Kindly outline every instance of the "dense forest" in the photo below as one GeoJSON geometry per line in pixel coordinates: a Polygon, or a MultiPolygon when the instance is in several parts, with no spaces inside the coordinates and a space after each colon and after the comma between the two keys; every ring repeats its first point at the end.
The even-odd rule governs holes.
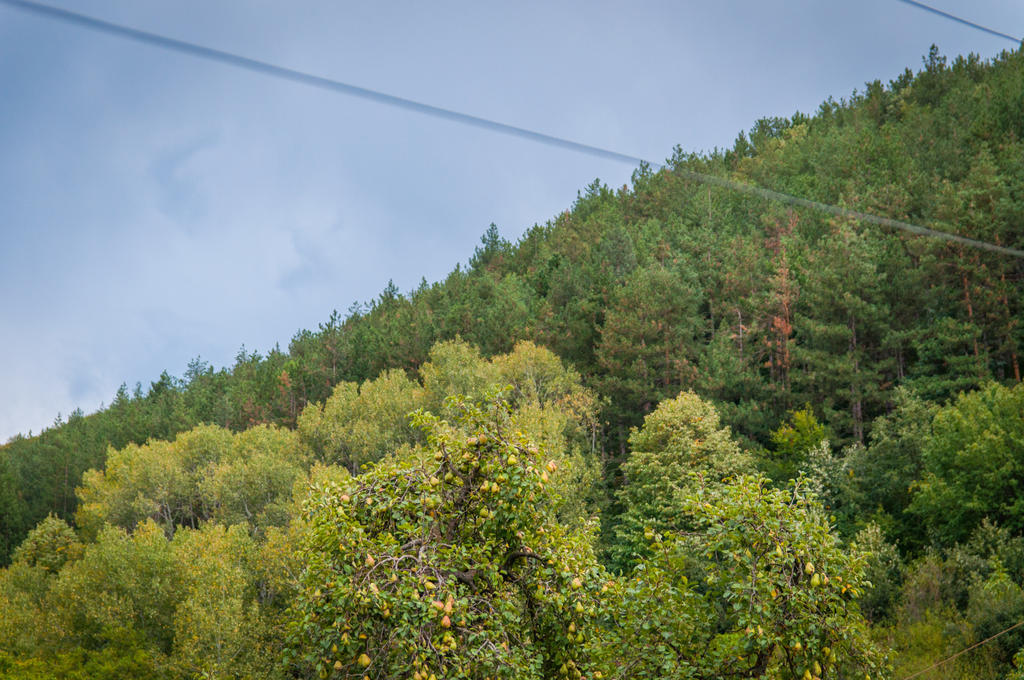
{"type": "MultiPolygon", "coordinates": [[[[947,61],[934,47],[919,70],[821,105],[815,114],[760,120],[729,149],[697,154],[676,150],[663,169],[638,168],[629,187],[587,186],[570,209],[510,243],[491,225],[469,262],[440,281],[403,294],[393,286],[265,354],[241,350],[232,367],[218,370],[196,359],[180,379],[165,372],[146,389],[121,387],[109,406],[93,414],[74,413],[36,436],[14,438],[0,449],[0,676],[15,678],[820,678],[907,677],[1024,619],[1024,400],[1020,353],[1024,345],[1024,260],[778,203],[693,179],[696,172],[1024,249],[1024,51],[947,61]]],[[[1024,626],[916,677],[925,678],[1024,678],[1024,626]]]]}

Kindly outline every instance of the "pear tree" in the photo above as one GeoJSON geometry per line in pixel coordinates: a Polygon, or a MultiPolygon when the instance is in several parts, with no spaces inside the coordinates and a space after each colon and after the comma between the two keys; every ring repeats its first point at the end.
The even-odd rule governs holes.
{"type": "Polygon", "coordinates": [[[451,423],[422,412],[413,418],[426,433],[426,447],[386,458],[364,474],[344,482],[315,486],[303,510],[308,532],[298,557],[305,566],[291,617],[290,640],[286,661],[298,672],[325,678],[410,678],[414,680],[449,678],[594,678],[583,650],[590,635],[604,577],[592,551],[594,527],[563,528],[556,521],[558,455],[534,444],[515,427],[510,406],[493,396],[477,405],[450,399],[445,410],[459,415],[451,423]]]}

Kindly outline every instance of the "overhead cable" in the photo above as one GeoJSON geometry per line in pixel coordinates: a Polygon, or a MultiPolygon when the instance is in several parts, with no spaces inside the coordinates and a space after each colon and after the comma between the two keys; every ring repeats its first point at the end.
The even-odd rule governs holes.
{"type": "Polygon", "coordinates": [[[902,680],[911,680],[921,675],[926,672],[946,663],[960,656],[1001,636],[1023,625],[1024,621],[1020,621],[1009,627],[989,637],[966,648],[930,666],[903,678],[902,680]]]}
{"type": "Polygon", "coordinates": [[[769,200],[791,205],[800,206],[846,218],[858,220],[918,235],[959,243],[970,247],[1024,259],[1024,250],[1006,247],[902,221],[867,213],[849,208],[824,203],[722,177],[699,173],[675,167],[674,172],[688,178],[708,184],[715,185],[741,192],[762,197],[769,200]]]}
{"type": "MultiPolygon", "coordinates": [[[[548,145],[632,165],[646,165],[660,170],[665,165],[627,154],[428,104],[254,59],[232,53],[110,22],[86,15],[28,0],[0,0],[0,4],[26,11],[50,19],[204,59],[218,62],[257,73],[365,99],[426,115],[522,138],[548,145]]],[[[965,237],[952,233],[816,201],[722,177],[700,173],[676,167],[673,172],[698,182],[718,186],[787,204],[804,207],[919,235],[958,243],[970,247],[1024,259],[1024,251],[965,237]]]]}
{"type": "Polygon", "coordinates": [[[914,0],[899,0],[899,1],[926,11],[987,33],[991,35],[1007,39],[1019,45],[1022,41],[1022,38],[1016,37],[984,26],[938,9],[914,0]]]}
{"type": "Polygon", "coordinates": [[[641,158],[456,111],[284,67],[232,53],[109,22],[86,15],[28,0],[0,0],[0,3],[52,19],[120,37],[290,81],[357,97],[431,116],[514,136],[524,137],[533,141],[615,161],[636,165],[646,162],[641,158]]]}

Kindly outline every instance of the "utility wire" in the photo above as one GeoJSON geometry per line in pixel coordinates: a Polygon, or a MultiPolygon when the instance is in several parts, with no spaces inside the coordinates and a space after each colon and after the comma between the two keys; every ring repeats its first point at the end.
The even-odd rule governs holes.
{"type": "Polygon", "coordinates": [[[280,66],[220,50],[109,22],[89,16],[27,0],[0,0],[2,4],[62,22],[205,59],[219,62],[247,70],[396,107],[493,131],[526,138],[533,141],[620,162],[636,165],[646,162],[641,158],[448,109],[280,66]]]}
{"type": "Polygon", "coordinates": [[[915,234],[963,244],[970,247],[1024,259],[1024,250],[1006,247],[914,224],[838,206],[807,199],[722,177],[698,173],[677,167],[674,172],[690,179],[761,197],[769,200],[812,209],[842,217],[858,220],[915,234]]]}
{"type": "Polygon", "coordinates": [[[950,661],[973,649],[989,642],[1007,633],[1024,624],[1024,619],[1006,629],[984,640],[974,644],[960,651],[955,654],[928,667],[903,678],[903,680],[911,680],[919,676],[924,673],[950,661]]]}
{"type": "Polygon", "coordinates": [[[1012,36],[981,25],[914,0],[898,0],[901,2],[940,16],[998,37],[1004,38],[1018,44],[1022,42],[1021,38],[1012,36]]]}
{"type": "MultiPolygon", "coordinates": [[[[427,115],[526,139],[543,144],[633,165],[646,165],[660,170],[664,164],[650,162],[642,158],[579,142],[412,100],[265,62],[220,50],[109,22],[86,15],[28,0],[0,0],[1,4],[50,19],[204,59],[214,61],[269,76],[365,99],[427,115]]],[[[1024,259],[1024,250],[1006,247],[914,224],[803,198],[726,178],[675,168],[673,172],[695,181],[762,197],[768,200],[803,207],[928,237],[959,243],[970,247],[1024,259]]]]}

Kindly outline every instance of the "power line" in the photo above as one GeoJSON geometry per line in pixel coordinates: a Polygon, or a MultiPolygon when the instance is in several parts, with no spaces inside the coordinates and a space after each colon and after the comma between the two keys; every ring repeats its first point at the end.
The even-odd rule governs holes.
{"type": "Polygon", "coordinates": [[[673,171],[694,180],[727,188],[741,192],[762,197],[769,200],[812,209],[842,217],[854,219],[919,235],[959,243],[970,247],[1024,259],[1024,250],[1006,247],[906,222],[812,200],[721,177],[713,176],[678,168],[673,171]]]}
{"type": "Polygon", "coordinates": [[[427,115],[510,135],[522,137],[537,142],[615,161],[636,165],[646,162],[641,158],[448,109],[315,75],[220,50],[109,22],[86,15],[26,0],[0,0],[0,3],[48,18],[169,50],[229,65],[278,78],[365,99],[427,115]]]}
{"type": "MultiPolygon", "coordinates": [[[[144,31],[28,0],[0,0],[1,4],[54,20],[200,58],[218,62],[265,75],[361,98],[431,116],[526,139],[547,145],[633,165],[646,165],[660,169],[665,166],[638,157],[583,143],[420,102],[200,45],[144,31]]],[[[673,171],[694,181],[762,197],[769,200],[820,211],[914,234],[959,243],[973,248],[1024,259],[1024,250],[1010,248],[906,222],[807,199],[722,177],[677,168],[673,171]]]]}
{"type": "Polygon", "coordinates": [[[1021,621],[984,640],[974,644],[928,667],[903,678],[903,680],[910,680],[924,673],[950,661],[973,649],[989,642],[1007,633],[1024,624],[1024,621],[1021,621]]]}
{"type": "Polygon", "coordinates": [[[937,15],[995,36],[1003,38],[1012,41],[1016,44],[1020,44],[1022,39],[981,25],[914,0],[899,0],[899,1],[937,15]]]}

